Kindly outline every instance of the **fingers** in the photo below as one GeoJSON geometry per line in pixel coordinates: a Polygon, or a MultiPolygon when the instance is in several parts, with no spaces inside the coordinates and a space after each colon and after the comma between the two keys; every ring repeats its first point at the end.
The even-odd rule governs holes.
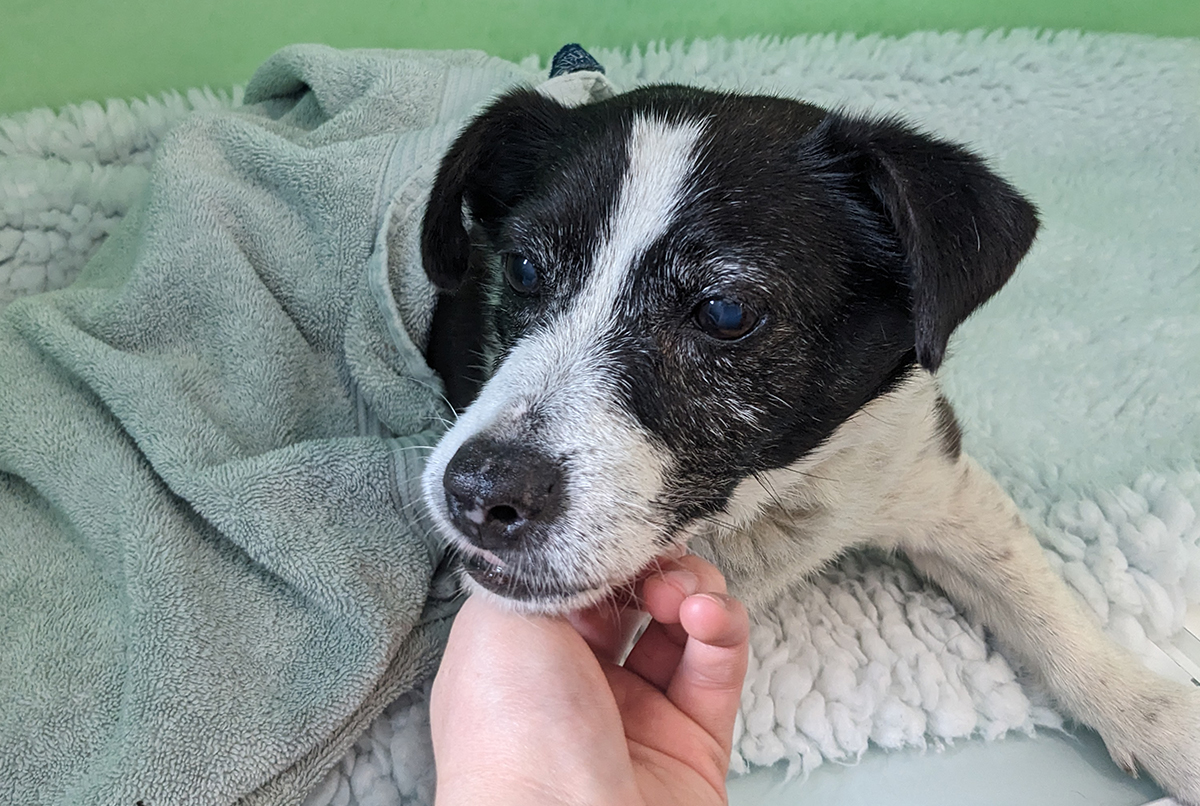
{"type": "Polygon", "coordinates": [[[739,701],[747,654],[748,618],[741,604],[725,606],[726,581],[716,568],[699,557],[690,556],[663,565],[661,572],[647,578],[641,587],[644,605],[654,619],[625,662],[625,667],[648,681],[699,722],[716,737],[730,736],[739,701]]]}
{"type": "Polygon", "coordinates": [[[624,664],[625,668],[640,676],[660,691],[666,691],[683,655],[686,638],[681,640],[671,633],[671,628],[682,630],[678,625],[664,625],[656,621],[651,621],[647,627],[644,634],[632,648],[624,664]]]}
{"type": "Polygon", "coordinates": [[[680,623],[689,635],[677,667],[666,689],[667,698],[718,741],[726,752],[730,750],[734,725],[748,662],[749,619],[747,610],[742,603],[722,593],[698,593],[684,601],[679,611],[680,623]]]}
{"type": "MultiPolygon", "coordinates": [[[[725,579],[714,565],[695,555],[686,555],[676,560],[666,561],[661,564],[661,571],[646,578],[642,584],[642,599],[646,609],[656,621],[665,624],[679,624],[679,607],[687,596],[700,592],[727,593],[725,579]]],[[[683,631],[678,631],[681,642],[686,636],[683,631]]]]}
{"type": "Polygon", "coordinates": [[[682,647],[688,635],[679,625],[678,610],[685,597],[700,590],[725,592],[725,581],[717,569],[699,557],[676,554],[657,559],[651,573],[633,587],[620,589],[607,599],[589,608],[567,614],[567,618],[593,650],[597,657],[608,662],[621,663],[629,649],[634,636],[639,634],[646,621],[645,612],[659,624],[670,625],[665,632],[655,629],[656,634],[662,634],[682,647]]]}
{"type": "MultiPolygon", "coordinates": [[[[728,751],[748,660],[749,619],[744,605],[726,595],[726,582],[718,570],[700,557],[690,555],[661,561],[657,570],[638,584],[640,604],[653,619],[622,665],[667,695],[668,699],[728,751]]],[[[571,615],[569,619],[599,657],[611,661],[618,657],[629,635],[626,625],[633,610],[633,603],[609,601],[597,607],[571,615]]]]}
{"type": "Polygon", "coordinates": [[[586,641],[598,659],[612,663],[620,663],[623,659],[631,641],[643,625],[647,617],[638,607],[631,591],[621,593],[584,610],[568,613],[566,619],[586,641]]]}
{"type": "Polygon", "coordinates": [[[624,665],[660,690],[665,690],[675,672],[688,638],[687,632],[680,623],[679,611],[686,598],[700,591],[725,592],[725,580],[715,567],[698,557],[686,556],[673,561],[663,561],[658,571],[644,580],[641,586],[643,606],[653,619],[640,639],[631,650],[624,665]]]}

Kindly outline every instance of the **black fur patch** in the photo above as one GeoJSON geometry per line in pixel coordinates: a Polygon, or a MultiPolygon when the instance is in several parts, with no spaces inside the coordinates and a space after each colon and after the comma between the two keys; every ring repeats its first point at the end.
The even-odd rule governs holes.
{"type": "Polygon", "coordinates": [[[962,431],[952,407],[948,400],[942,395],[938,395],[935,404],[935,415],[937,419],[937,429],[942,441],[942,447],[945,454],[950,460],[957,460],[962,452],[962,431]]]}

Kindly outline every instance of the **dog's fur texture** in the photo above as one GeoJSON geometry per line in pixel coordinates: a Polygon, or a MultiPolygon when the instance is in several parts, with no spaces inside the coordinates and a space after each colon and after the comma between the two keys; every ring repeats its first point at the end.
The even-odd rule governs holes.
{"type": "Polygon", "coordinates": [[[970,152],[894,121],[854,117],[783,99],[713,93],[684,87],[652,87],[573,109],[525,89],[499,99],[468,126],[445,156],[431,194],[421,240],[426,273],[441,291],[429,356],[461,416],[432,453],[424,479],[427,502],[441,529],[463,556],[467,586],[532,611],[559,612],[597,602],[674,545],[689,543],[725,571],[734,592],[756,608],[854,546],[901,550],[1032,672],[1070,715],[1100,731],[1117,763],[1130,772],[1145,769],[1183,803],[1200,806],[1200,692],[1157,678],[1105,637],[1050,568],[1012,501],[961,449],[958,424],[934,377],[954,328],[1004,284],[1035,237],[1035,208],[970,152]]]}

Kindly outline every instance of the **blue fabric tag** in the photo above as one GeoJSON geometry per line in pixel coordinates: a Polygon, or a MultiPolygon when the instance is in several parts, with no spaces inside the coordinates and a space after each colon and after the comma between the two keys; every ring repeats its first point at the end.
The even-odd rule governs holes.
{"type": "Polygon", "coordinates": [[[553,56],[549,77],[554,78],[560,75],[582,71],[593,71],[604,73],[604,67],[589,53],[580,44],[572,43],[564,46],[553,56]]]}

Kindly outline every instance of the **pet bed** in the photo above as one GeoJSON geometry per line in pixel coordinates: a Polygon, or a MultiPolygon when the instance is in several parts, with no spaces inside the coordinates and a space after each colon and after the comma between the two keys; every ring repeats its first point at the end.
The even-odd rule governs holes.
{"type": "MultiPolygon", "coordinates": [[[[105,759],[120,770],[122,744],[145,748],[155,736],[181,766],[180,803],[247,795],[255,802],[293,802],[324,774],[307,804],[428,803],[432,784],[425,689],[412,687],[429,667],[444,625],[445,609],[420,613],[437,558],[419,521],[410,521],[402,557],[376,526],[413,504],[404,482],[418,467],[413,448],[437,436],[437,398],[396,384],[396,374],[421,375],[411,360],[428,300],[411,251],[383,249],[419,207],[431,160],[474,107],[511,81],[541,81],[537,59],[513,66],[475,54],[344,53],[295,47],[269,61],[243,93],[208,92],[0,118],[0,302],[67,285],[101,242],[110,240],[79,286],[12,306],[3,327],[50,333],[63,321],[89,324],[91,340],[56,348],[44,339],[20,368],[69,355],[77,363],[60,390],[77,396],[102,384],[117,405],[93,424],[116,435],[126,411],[149,430],[175,422],[120,388],[92,344],[132,338],[127,353],[192,360],[136,333],[171,331],[194,310],[179,297],[197,293],[247,345],[266,342],[302,363],[329,396],[324,440],[301,440],[272,421],[274,443],[197,462],[163,438],[129,445],[127,460],[183,501],[203,556],[180,551],[165,565],[175,580],[215,556],[255,581],[257,617],[229,621],[244,591],[193,589],[187,616],[216,628],[217,641],[194,629],[140,647],[143,689],[124,690],[125,710],[96,717],[97,691],[80,686],[41,689],[43,714],[90,721],[85,756],[64,767],[64,750],[0,720],[0,794],[32,769],[63,785],[27,802],[59,802],[105,759]],[[309,149],[391,136],[397,122],[417,134],[387,163],[351,159],[350,185],[377,188],[374,208],[335,198],[357,230],[330,230],[340,251],[303,239],[309,273],[279,276],[266,297],[218,298],[165,262],[141,274],[112,276],[113,254],[127,249],[156,193],[179,192],[167,168],[208,155],[203,137],[180,150],[178,133],[247,119],[245,100],[263,139],[276,135],[309,149]],[[241,681],[220,660],[227,648],[265,640],[296,660],[303,675],[265,708],[252,699],[268,691],[252,663],[241,681]],[[283,533],[270,517],[297,529],[296,505],[327,529],[338,525],[320,512],[338,495],[373,503],[326,547],[283,533]],[[235,742],[210,730],[231,712],[242,728],[275,712],[287,714],[235,742]],[[249,328],[227,309],[262,304],[276,312],[267,327],[249,328]],[[373,577],[379,555],[416,564],[415,578],[373,577]],[[401,497],[387,502],[370,473],[346,474],[356,463],[385,479],[396,473],[401,497]],[[195,660],[226,675],[194,678],[158,674],[195,660]],[[200,706],[157,720],[147,707],[190,697],[200,706]],[[310,618],[305,629],[271,631],[270,613],[310,618]],[[289,499],[273,481],[281,471],[312,500],[289,499]],[[422,84],[404,71],[415,64],[444,78],[422,84]],[[393,300],[386,291],[388,271],[413,298],[393,300]],[[330,301],[346,317],[325,328],[320,309],[330,301]],[[272,333],[297,323],[304,344],[272,333]],[[188,759],[185,735],[199,737],[200,757],[188,759]],[[403,597],[381,596],[380,584],[399,584],[403,597]],[[175,149],[150,150],[174,129],[175,149]],[[195,770],[221,763],[215,783],[195,770]],[[409,688],[361,733],[371,716],[409,688]],[[350,601],[373,616],[356,620],[350,601]]],[[[1039,205],[1045,224],[1034,248],[1006,289],[958,331],[942,375],[966,432],[965,447],[1014,495],[1051,559],[1112,635],[1138,653],[1180,628],[1187,604],[1200,601],[1200,416],[1200,102],[1200,43],[1190,40],[1017,31],[1005,34],[917,34],[899,39],[822,36],[787,40],[710,41],[595,54],[618,90],[659,80],[787,94],[825,105],[898,114],[978,150],[1039,205]]],[[[869,747],[924,747],[1061,725],[1061,720],[942,595],[921,583],[901,559],[854,554],[756,619],[733,768],[782,763],[799,775],[828,760],[853,761],[869,747]]],[[[0,392],[1,479],[15,487],[12,442],[41,422],[59,451],[55,462],[26,462],[48,488],[66,475],[97,485],[70,447],[87,434],[52,402],[0,392]]],[[[35,569],[7,562],[17,549],[11,520],[0,528],[5,637],[21,626],[12,608],[35,569]]],[[[311,190],[262,164],[245,160],[286,208],[313,216],[311,190]]],[[[131,561],[104,566],[142,572],[155,567],[156,553],[101,543],[82,553],[93,558],[109,550],[131,561]]],[[[172,387],[211,419],[220,401],[192,382],[209,376],[197,371],[172,387]]],[[[252,264],[263,256],[249,219],[220,221],[252,264]]],[[[28,670],[27,659],[4,646],[0,686],[28,670]]],[[[230,332],[203,328],[215,362],[230,332]]],[[[145,598],[110,612],[145,617],[145,598]]],[[[26,515],[53,521],[59,501],[26,515]]],[[[14,371],[12,342],[5,342],[3,373],[14,371]]]]}

